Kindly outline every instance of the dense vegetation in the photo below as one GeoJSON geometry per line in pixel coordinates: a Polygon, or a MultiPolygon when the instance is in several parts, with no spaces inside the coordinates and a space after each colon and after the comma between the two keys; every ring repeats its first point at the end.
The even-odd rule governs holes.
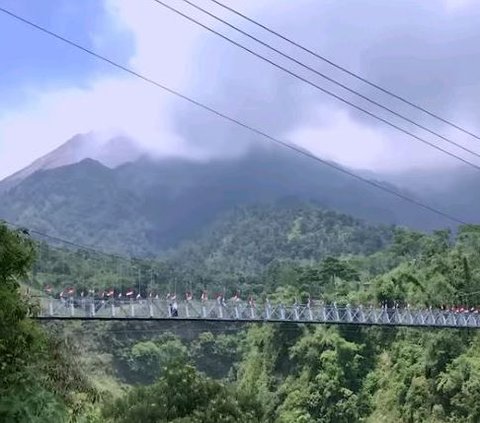
{"type": "Polygon", "coordinates": [[[81,417],[95,422],[94,406],[98,395],[76,364],[73,350],[58,339],[49,337],[30,317],[35,313],[35,304],[21,293],[18,281],[24,279],[35,257],[34,244],[23,232],[12,232],[0,224],[0,422],[49,422],[77,421],[81,417]]]}
{"type": "Polygon", "coordinates": [[[348,216],[318,208],[311,204],[305,204],[293,206],[286,204],[282,206],[254,206],[238,208],[220,217],[215,223],[204,230],[197,240],[183,243],[178,249],[172,250],[161,260],[132,259],[98,254],[94,252],[51,247],[46,243],[41,243],[38,253],[39,259],[34,268],[33,282],[38,289],[47,284],[57,288],[64,288],[73,284],[80,289],[136,288],[140,287],[142,295],[156,288],[162,294],[176,290],[179,294],[189,290],[199,294],[202,289],[213,291],[226,289],[230,292],[237,290],[259,294],[266,293],[265,278],[270,278],[284,268],[313,265],[329,258],[351,255],[367,256],[380,250],[390,243],[395,232],[393,227],[373,226],[348,216]]]}
{"type": "Polygon", "coordinates": [[[480,336],[469,331],[282,325],[228,326],[182,326],[181,322],[162,323],[66,324],[42,328],[28,317],[35,313],[34,302],[19,291],[21,281],[40,288],[46,283],[63,289],[66,280],[80,289],[97,288],[140,283],[141,290],[171,290],[175,279],[179,293],[191,282],[198,291],[205,287],[220,288],[224,282],[261,297],[268,293],[272,300],[292,301],[310,296],[328,301],[359,303],[397,302],[417,306],[463,305],[480,306],[480,227],[464,226],[455,235],[446,230],[425,234],[397,228],[372,227],[345,216],[307,206],[299,208],[242,208],[227,216],[197,242],[185,245],[159,261],[118,260],[82,251],[43,245],[36,249],[28,235],[0,227],[0,421],[97,422],[267,422],[278,423],[315,422],[480,422],[480,336]],[[39,260],[33,265],[35,250],[39,260]],[[186,264],[178,269],[181,258],[186,264]]]}
{"type": "MultiPolygon", "coordinates": [[[[287,201],[310,202],[375,223],[399,224],[421,229],[443,227],[451,223],[402,200],[377,190],[328,167],[279,147],[257,146],[243,156],[213,160],[207,162],[178,159],[151,160],[146,158],[111,169],[89,158],[76,164],[38,172],[29,176],[14,187],[3,192],[0,184],[0,216],[4,219],[77,242],[118,253],[148,256],[156,256],[170,248],[175,248],[182,241],[192,239],[221,215],[235,207],[254,204],[274,204],[287,201]]],[[[388,186],[393,190],[401,190],[394,186],[388,186]]]]}

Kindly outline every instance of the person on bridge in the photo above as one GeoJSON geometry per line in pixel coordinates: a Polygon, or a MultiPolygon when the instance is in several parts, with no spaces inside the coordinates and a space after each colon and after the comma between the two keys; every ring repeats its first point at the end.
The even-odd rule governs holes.
{"type": "Polygon", "coordinates": [[[171,317],[178,317],[178,305],[175,299],[172,304],[171,302],[170,305],[170,311],[171,317]]]}

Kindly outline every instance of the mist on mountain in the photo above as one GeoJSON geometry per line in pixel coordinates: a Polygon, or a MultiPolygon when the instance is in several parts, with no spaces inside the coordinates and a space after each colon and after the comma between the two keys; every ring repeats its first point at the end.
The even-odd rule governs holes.
{"type": "MultiPolygon", "coordinates": [[[[289,203],[297,205],[302,202],[348,214],[372,223],[403,225],[419,229],[429,230],[449,226],[447,220],[326,166],[281,147],[258,144],[243,155],[201,161],[183,158],[154,158],[147,154],[142,154],[129,140],[115,138],[88,153],[90,142],[78,137],[4,181],[11,184],[0,196],[0,216],[5,219],[72,240],[124,253],[155,255],[198,235],[217,219],[234,208],[248,205],[289,203]],[[82,158],[87,154],[96,158],[82,158]]],[[[390,189],[417,199],[415,192],[382,181],[380,174],[375,179],[390,189]]]]}

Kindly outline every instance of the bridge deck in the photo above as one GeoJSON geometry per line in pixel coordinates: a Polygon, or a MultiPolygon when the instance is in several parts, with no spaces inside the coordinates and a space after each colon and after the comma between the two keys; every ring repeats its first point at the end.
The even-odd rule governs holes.
{"type": "Polygon", "coordinates": [[[313,305],[273,305],[268,303],[255,305],[243,302],[193,301],[171,302],[159,299],[137,300],[96,300],[88,298],[62,300],[56,299],[42,299],[38,318],[44,320],[62,319],[103,320],[163,320],[170,319],[192,321],[230,321],[253,322],[292,322],[303,323],[396,326],[454,328],[480,328],[480,314],[473,312],[458,312],[439,310],[424,310],[405,308],[386,309],[357,306],[313,305]]]}

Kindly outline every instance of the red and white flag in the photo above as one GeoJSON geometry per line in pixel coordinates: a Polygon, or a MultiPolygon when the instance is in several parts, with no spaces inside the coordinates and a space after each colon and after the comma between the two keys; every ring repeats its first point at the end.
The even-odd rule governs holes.
{"type": "Polygon", "coordinates": [[[187,292],[186,295],[186,299],[187,301],[191,301],[193,298],[193,297],[191,293],[192,292],[187,292]]]}
{"type": "Polygon", "coordinates": [[[171,300],[174,301],[176,300],[176,294],[174,294],[171,296],[171,300]]]}
{"type": "Polygon", "coordinates": [[[111,297],[114,296],[114,291],[115,290],[111,289],[106,293],[107,297],[111,297]]]}
{"type": "Polygon", "coordinates": [[[119,291],[118,298],[122,298],[122,293],[120,292],[119,291]]]}
{"type": "Polygon", "coordinates": [[[208,299],[208,295],[206,291],[203,291],[201,296],[201,300],[203,301],[207,301],[208,299]]]}
{"type": "Polygon", "coordinates": [[[130,289],[126,291],[126,296],[129,297],[133,296],[134,292],[132,289],[130,289]]]}
{"type": "Polygon", "coordinates": [[[139,292],[136,297],[137,300],[142,298],[141,297],[140,293],[139,292]]]}
{"type": "Polygon", "coordinates": [[[75,289],[73,288],[68,288],[67,290],[67,294],[69,295],[73,295],[75,291],[75,289]]]}

